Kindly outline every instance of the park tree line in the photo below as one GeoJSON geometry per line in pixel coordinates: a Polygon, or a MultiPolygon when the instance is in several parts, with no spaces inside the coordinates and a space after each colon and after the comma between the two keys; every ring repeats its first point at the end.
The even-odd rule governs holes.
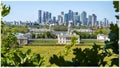
{"type": "Polygon", "coordinates": [[[85,32],[73,31],[73,33],[75,33],[80,36],[81,39],[96,39],[98,34],[103,34],[108,35],[110,31],[110,30],[103,28],[101,29],[97,29],[93,32],[91,33],[85,32]]]}
{"type": "Polygon", "coordinates": [[[53,34],[54,33],[47,31],[49,32],[40,33],[38,34],[32,33],[32,38],[43,38],[41,39],[49,38],[56,39],[57,37],[57,35],[53,34]],[[37,36],[36,37],[36,35],[37,35],[37,36]]]}
{"type": "MultiPolygon", "coordinates": [[[[44,61],[44,57],[41,57],[40,54],[33,53],[35,54],[31,53],[31,51],[29,48],[26,52],[22,52],[22,51],[18,49],[19,44],[17,43],[17,39],[15,35],[14,36],[10,30],[9,32],[8,26],[4,24],[4,23],[1,19],[1,43],[2,41],[1,48],[1,66],[39,66],[43,65],[44,61]]],[[[10,6],[7,6],[2,3],[1,6],[2,6],[2,10],[1,15],[2,15],[2,19],[9,14],[10,10],[10,6]]],[[[21,29],[20,27],[19,29],[21,29]]]]}

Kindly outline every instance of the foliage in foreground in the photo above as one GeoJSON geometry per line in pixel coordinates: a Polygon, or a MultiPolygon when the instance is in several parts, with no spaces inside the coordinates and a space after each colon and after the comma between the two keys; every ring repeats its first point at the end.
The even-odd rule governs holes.
{"type": "MultiPolygon", "coordinates": [[[[118,57],[119,53],[119,46],[118,42],[119,38],[119,29],[117,24],[113,25],[115,24],[111,24],[110,27],[110,31],[109,35],[110,41],[105,41],[105,45],[106,44],[104,48],[102,50],[98,45],[94,44],[94,46],[90,49],[86,48],[83,50],[80,48],[73,49],[73,54],[76,56],[71,60],[73,61],[69,61],[65,60],[65,55],[55,55],[55,54],[51,57],[49,61],[50,61],[51,64],[55,64],[59,66],[107,66],[105,65],[111,66],[115,66],[113,65],[119,66],[119,55],[118,57]],[[105,61],[103,60],[107,57],[111,57],[112,55],[116,55],[116,58],[112,58],[111,61],[111,63],[107,62],[109,61],[105,61]],[[112,51],[109,51],[110,48],[112,51]],[[102,51],[100,54],[99,51],[102,51]]],[[[115,1],[113,2],[114,6],[116,12],[120,12],[117,10],[119,10],[119,6],[117,5],[119,5],[119,1],[115,1]]],[[[119,19],[119,17],[120,16],[116,15],[116,18],[119,19]]],[[[73,41],[72,43],[74,43],[73,41]]]]}
{"type": "MultiPolygon", "coordinates": [[[[24,53],[17,48],[16,46],[18,46],[17,42],[17,38],[14,36],[16,35],[14,35],[10,32],[8,32],[7,28],[3,21],[1,21],[1,27],[2,25],[1,29],[2,28],[1,32],[2,38],[1,37],[2,42],[1,53],[1,65],[4,66],[39,66],[43,65],[44,61],[43,57],[40,56],[40,54],[32,54],[31,56],[31,50],[30,49],[26,50],[28,51],[24,53]]],[[[10,10],[10,6],[6,6],[2,4],[2,17],[3,17],[9,14],[10,10]]]]}
{"type": "Polygon", "coordinates": [[[72,58],[72,61],[68,60],[65,59],[65,58],[71,51],[71,49],[73,46],[70,47],[70,44],[68,48],[67,46],[69,45],[64,46],[66,47],[64,53],[65,54],[58,52],[61,54],[54,54],[52,55],[54,56],[50,57],[49,61],[52,65],[53,64],[60,66],[114,66],[114,65],[118,66],[118,64],[119,64],[117,59],[118,55],[115,55],[117,56],[112,58],[108,61],[105,61],[106,57],[108,57],[108,58],[113,56],[114,54],[109,55],[108,53],[104,52],[103,48],[102,48],[98,45],[95,44],[91,47],[93,48],[87,48],[83,49],[81,48],[77,48],[73,49],[73,55],[76,56],[72,58]]]}
{"type": "MultiPolygon", "coordinates": [[[[66,46],[65,54],[61,55],[62,54],[58,55],[55,55],[55,54],[51,57],[49,61],[50,61],[51,64],[55,64],[59,66],[100,66],[100,65],[104,66],[108,63],[105,61],[103,61],[106,56],[109,57],[108,53],[104,52],[106,53],[99,53],[98,51],[102,50],[101,49],[99,46],[95,45],[90,49],[87,48],[83,50],[81,48],[77,48],[73,50],[73,54],[76,56],[71,60],[73,61],[68,61],[63,58],[70,52],[71,48],[75,43],[74,38],[72,45],[70,46],[66,46]]],[[[30,55],[31,51],[30,50],[26,50],[28,51],[24,53],[19,50],[13,48],[9,48],[16,42],[12,42],[16,40],[15,39],[14,37],[7,37],[8,39],[4,38],[4,40],[8,41],[6,40],[10,39],[9,40],[8,42],[3,44],[3,42],[2,44],[3,46],[2,46],[1,50],[2,48],[1,56],[2,66],[40,66],[42,65],[44,61],[40,56],[41,55],[37,54],[30,55]],[[4,45],[8,45],[10,47],[3,47],[5,46],[4,45]]],[[[119,53],[118,42],[119,33],[118,35],[118,29],[116,25],[111,25],[111,31],[109,35],[110,41],[107,41],[106,44],[107,44],[105,48],[105,50],[110,48],[111,49],[113,50],[113,53],[111,53],[112,54],[114,53],[117,54],[119,53]]],[[[114,64],[118,66],[119,66],[118,63],[118,59],[120,58],[114,58],[110,61],[112,61],[110,65],[108,66],[113,66],[114,64]]],[[[5,12],[1,12],[6,14],[2,14],[3,16],[3,17],[8,14],[9,11],[6,11],[7,10],[4,6],[4,9],[6,9],[5,12]]],[[[6,36],[7,32],[6,34],[5,29],[2,29],[2,35],[5,36],[6,36]]],[[[4,24],[2,22],[2,28],[4,28],[4,24]]],[[[2,43],[3,41],[3,37],[2,39],[2,43]]],[[[11,34],[10,36],[12,36],[11,34]]]]}
{"type": "MultiPolygon", "coordinates": [[[[2,49],[1,60],[2,63],[0,64],[3,66],[39,66],[43,65],[44,60],[42,59],[44,58],[39,55],[41,54],[32,54],[31,56],[31,50],[29,49],[24,53],[21,51],[17,49],[13,50],[8,51],[10,52],[5,53],[4,54],[2,49]]],[[[4,52],[5,52],[5,51],[4,50],[4,52]]]]}
{"type": "Polygon", "coordinates": [[[101,46],[95,44],[91,49],[89,48],[85,48],[83,51],[81,48],[77,48],[73,49],[73,55],[75,55],[74,59],[73,57],[72,60],[73,61],[69,61],[65,59],[65,55],[66,57],[70,52],[72,47],[76,44],[76,40],[74,36],[71,42],[71,45],[66,45],[65,48],[65,53],[64,54],[56,55],[55,54],[51,57],[49,61],[51,64],[55,64],[59,66],[100,66],[100,65],[104,66],[107,62],[103,61],[103,60],[106,55],[101,52],[102,53],[97,53],[101,50],[103,49],[99,47],[101,46]]]}

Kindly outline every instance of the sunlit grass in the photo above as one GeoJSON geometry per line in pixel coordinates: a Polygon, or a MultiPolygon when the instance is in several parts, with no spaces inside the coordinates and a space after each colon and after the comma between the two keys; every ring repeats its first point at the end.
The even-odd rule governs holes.
{"type": "MultiPolygon", "coordinates": [[[[35,45],[37,46],[32,46],[28,45],[30,46],[24,46],[21,48],[19,49],[22,50],[24,53],[27,49],[31,49],[32,53],[37,53],[44,57],[45,61],[45,66],[57,66],[54,64],[51,65],[49,61],[50,57],[52,57],[54,53],[56,55],[61,52],[61,54],[64,54],[65,52],[65,46],[61,45],[62,46],[58,45],[60,46],[45,46],[43,45],[39,46],[35,45]]],[[[75,57],[75,55],[73,55],[73,49],[77,48],[81,48],[83,50],[86,48],[90,48],[91,50],[92,46],[84,45],[76,45],[78,46],[73,46],[71,52],[66,56],[65,57],[66,60],[71,61],[73,60],[71,59],[75,57]]],[[[111,59],[117,57],[116,55],[113,55],[109,57],[105,57],[104,61],[108,61],[107,65],[105,66],[109,66],[111,63],[111,59]]],[[[101,50],[100,49],[99,53],[103,52],[101,50]]],[[[103,48],[103,45],[99,46],[102,48],[103,48]]],[[[93,44],[92,43],[92,45],[93,45],[93,44]]],[[[114,66],[115,66],[115,65],[114,64],[114,66]]]]}
{"type": "MultiPolygon", "coordinates": [[[[66,46],[22,46],[24,47],[20,48],[23,52],[27,50],[27,49],[31,49],[32,53],[38,53],[42,56],[44,56],[45,61],[45,65],[48,66],[50,65],[49,60],[50,56],[51,58],[53,54],[58,54],[59,52],[64,53],[65,47],[66,46]]],[[[71,61],[74,56],[72,53],[72,50],[65,58],[66,60],[70,60],[71,61]]],[[[92,46],[76,46],[72,47],[72,49],[79,48],[85,49],[86,48],[92,48],[92,46]]],[[[56,65],[51,65],[54,66],[56,65]]]]}

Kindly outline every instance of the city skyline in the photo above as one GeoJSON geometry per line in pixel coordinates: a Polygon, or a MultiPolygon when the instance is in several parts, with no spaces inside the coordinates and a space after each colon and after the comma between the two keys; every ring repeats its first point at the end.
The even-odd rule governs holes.
{"type": "Polygon", "coordinates": [[[71,10],[68,11],[68,13],[64,13],[62,10],[61,13],[57,16],[52,16],[52,13],[48,11],[38,10],[38,19],[37,23],[41,24],[42,25],[52,24],[57,25],[64,25],[68,26],[69,22],[72,22],[72,25],[75,26],[104,26],[108,27],[111,22],[108,22],[110,21],[106,18],[104,18],[104,20],[100,21],[102,20],[97,20],[97,15],[93,13],[94,14],[88,14],[89,17],[87,17],[87,13],[84,11],[81,13],[75,12],[71,10]]]}
{"type": "Polygon", "coordinates": [[[20,21],[37,21],[38,19],[38,10],[48,11],[52,13],[52,17],[54,16],[58,16],[61,12],[62,10],[65,14],[66,12],[67,14],[68,10],[76,11],[74,12],[82,13],[82,11],[86,11],[87,13],[87,17],[88,19],[88,15],[95,14],[97,15],[97,19],[100,20],[104,20],[102,19],[106,18],[110,21],[116,22],[115,14],[117,14],[114,11],[113,4],[112,6],[112,1],[72,1],[74,2],[66,1],[61,1],[59,2],[55,1],[51,2],[53,1],[32,1],[34,2],[24,1],[26,2],[21,1],[17,2],[18,1],[7,1],[3,2],[4,4],[12,6],[11,7],[11,11],[9,15],[2,20],[11,21],[15,21],[13,20],[20,21]],[[103,7],[104,5],[104,9],[103,7]],[[60,5],[61,4],[63,5],[60,5]],[[103,8],[100,8],[101,7],[103,8]],[[98,8],[100,9],[97,9],[98,8]]]}

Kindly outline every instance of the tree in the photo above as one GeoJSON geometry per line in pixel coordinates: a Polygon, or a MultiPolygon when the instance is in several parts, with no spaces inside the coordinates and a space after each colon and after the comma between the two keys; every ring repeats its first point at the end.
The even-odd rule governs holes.
{"type": "MultiPolygon", "coordinates": [[[[109,41],[105,41],[105,45],[106,44],[104,48],[106,54],[110,55],[114,53],[118,55],[119,55],[119,41],[118,43],[119,39],[119,29],[117,24],[110,24],[110,31],[109,36],[110,40],[109,41]],[[113,53],[112,53],[107,50],[112,49],[113,53]]],[[[119,1],[113,1],[114,9],[115,7],[115,12],[119,12],[119,1]]],[[[119,66],[119,57],[115,58],[113,58],[112,61],[112,66],[114,64],[118,66],[119,66]]],[[[119,15],[114,16],[118,19],[119,19],[119,15]]]]}
{"type": "MultiPolygon", "coordinates": [[[[117,12],[118,14],[119,10],[119,1],[113,1],[114,9],[115,7],[115,12],[117,12]]],[[[114,16],[118,19],[119,19],[119,15],[114,16]]]]}
{"type": "MultiPolygon", "coordinates": [[[[105,41],[106,44],[105,49],[112,49],[115,54],[119,54],[119,42],[118,44],[119,38],[119,29],[117,24],[110,24],[110,31],[109,35],[110,41],[105,41]]],[[[119,11],[119,7],[118,4],[119,6],[119,1],[113,1],[114,6],[115,10],[115,12],[119,12],[118,9],[119,11]]],[[[120,17],[115,17],[118,19],[120,17]]],[[[118,15],[117,14],[117,16],[118,16],[118,15]]]]}
{"type": "Polygon", "coordinates": [[[54,30],[57,31],[67,31],[67,26],[60,25],[58,26],[54,26],[54,30]]]}
{"type": "MultiPolygon", "coordinates": [[[[44,61],[43,57],[40,56],[40,54],[35,54],[31,55],[31,50],[29,49],[25,52],[23,52],[17,48],[11,49],[15,46],[17,46],[17,40],[16,36],[11,33],[12,32],[7,32],[6,26],[7,27],[2,20],[1,23],[2,28],[3,28],[1,33],[2,37],[1,39],[2,39],[1,55],[1,65],[4,66],[39,66],[43,65],[44,61]]],[[[7,6],[2,4],[2,17],[3,17],[9,14],[10,10],[10,6],[7,6]]]]}

